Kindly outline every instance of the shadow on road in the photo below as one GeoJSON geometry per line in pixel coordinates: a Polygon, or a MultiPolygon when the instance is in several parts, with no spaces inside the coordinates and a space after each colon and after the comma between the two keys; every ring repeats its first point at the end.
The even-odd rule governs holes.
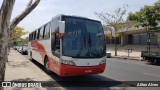
{"type": "Polygon", "coordinates": [[[160,63],[151,62],[147,62],[146,65],[151,65],[156,66],[160,66],[160,63]]]}
{"type": "MultiPolygon", "coordinates": [[[[80,76],[64,77],[60,77],[54,73],[49,74],[46,72],[45,71],[44,66],[37,62],[38,61],[33,60],[32,63],[33,63],[39,68],[47,74],[53,79],[51,80],[49,80],[49,82],[55,80],[55,81],[58,85],[58,86],[62,87],[66,89],[74,89],[76,88],[77,90],[77,87],[85,88],[86,87],[92,87],[93,90],[95,87],[99,89],[101,89],[103,86],[103,90],[105,86],[105,89],[105,90],[107,89],[106,87],[108,87],[125,86],[124,83],[105,77],[101,75],[88,75],[80,76]]],[[[131,86],[129,85],[125,84],[128,86],[131,86]]],[[[51,88],[46,88],[49,89],[51,88]]]]}

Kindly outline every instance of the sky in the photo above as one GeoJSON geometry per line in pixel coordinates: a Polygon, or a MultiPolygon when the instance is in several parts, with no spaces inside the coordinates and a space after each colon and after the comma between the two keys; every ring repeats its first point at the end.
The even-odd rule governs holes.
{"type": "MultiPolygon", "coordinates": [[[[126,7],[127,13],[131,12],[135,12],[141,10],[139,9],[146,5],[153,5],[157,0],[41,0],[41,1],[37,7],[22,21],[17,25],[25,29],[25,31],[31,32],[47,22],[53,17],[59,14],[64,14],[75,15],[92,18],[92,19],[101,20],[93,13],[98,12],[105,12],[113,14],[116,9],[125,6],[123,5],[128,5],[128,7],[126,7]]],[[[17,15],[20,14],[22,10],[24,10],[29,0],[16,0],[16,2],[13,11],[11,20],[12,19],[17,15]]],[[[3,0],[0,0],[0,5],[1,5],[3,0]]],[[[126,19],[127,15],[126,13],[126,16],[123,18],[126,19]]],[[[26,37],[29,35],[26,35],[22,37],[26,37]]]]}

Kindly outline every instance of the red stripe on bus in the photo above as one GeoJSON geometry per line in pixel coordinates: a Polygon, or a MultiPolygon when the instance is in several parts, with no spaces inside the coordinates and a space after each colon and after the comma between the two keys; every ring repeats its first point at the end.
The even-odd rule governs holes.
{"type": "Polygon", "coordinates": [[[36,40],[35,40],[31,42],[31,45],[33,49],[34,50],[40,53],[42,59],[43,61],[46,54],[47,56],[47,53],[45,49],[42,44],[41,44],[36,40]]]}

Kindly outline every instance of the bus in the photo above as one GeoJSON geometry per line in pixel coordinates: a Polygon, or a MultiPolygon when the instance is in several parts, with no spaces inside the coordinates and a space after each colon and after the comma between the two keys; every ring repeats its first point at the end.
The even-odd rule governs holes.
{"type": "Polygon", "coordinates": [[[49,72],[53,72],[55,73],[59,76],[75,76],[91,74],[96,74],[103,73],[105,69],[106,65],[106,48],[105,37],[102,25],[100,21],[87,18],[78,16],[64,15],[58,15],[54,17],[49,21],[49,22],[40,27],[29,34],[29,39],[28,46],[29,46],[28,53],[29,57],[30,56],[31,60],[35,60],[43,65],[45,69],[49,74],[49,72]]]}

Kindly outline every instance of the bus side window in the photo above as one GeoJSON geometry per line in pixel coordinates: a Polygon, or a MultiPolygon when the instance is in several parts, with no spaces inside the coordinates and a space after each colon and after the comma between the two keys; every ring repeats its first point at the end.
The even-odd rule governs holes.
{"type": "Polygon", "coordinates": [[[47,39],[50,37],[50,23],[48,23],[45,27],[45,29],[44,38],[47,39]]]}
{"type": "Polygon", "coordinates": [[[30,35],[30,41],[32,41],[32,32],[30,35]]]}
{"type": "Polygon", "coordinates": [[[47,25],[43,26],[43,34],[42,38],[46,38],[45,37],[46,28],[45,30],[46,26],[47,25]]]}
{"type": "Polygon", "coordinates": [[[40,29],[38,29],[37,32],[37,41],[39,39],[40,33],[40,29]]]}
{"type": "Polygon", "coordinates": [[[60,57],[60,43],[59,32],[56,32],[54,36],[55,36],[54,47],[54,52],[55,56],[60,57]]]}
{"type": "Polygon", "coordinates": [[[33,34],[32,39],[33,41],[34,39],[35,33],[33,31],[32,36],[33,34]]]}
{"type": "Polygon", "coordinates": [[[29,36],[29,40],[27,41],[30,41],[30,33],[29,36]]]}
{"type": "Polygon", "coordinates": [[[44,27],[42,27],[41,26],[40,31],[39,39],[43,39],[43,33],[44,27]]]}
{"type": "Polygon", "coordinates": [[[32,40],[34,40],[34,31],[32,34],[32,40]]]}
{"type": "Polygon", "coordinates": [[[36,40],[36,30],[34,33],[34,40],[36,40]]]}
{"type": "Polygon", "coordinates": [[[31,41],[31,33],[29,36],[29,41],[31,41]]]}
{"type": "Polygon", "coordinates": [[[60,43],[59,32],[55,33],[55,46],[56,48],[55,47],[56,51],[58,48],[60,51],[60,43]]]}
{"type": "Polygon", "coordinates": [[[52,54],[58,57],[60,57],[60,44],[59,35],[58,28],[59,24],[58,21],[60,21],[60,18],[56,17],[58,18],[56,18],[53,20],[52,21],[50,24],[51,30],[50,29],[51,33],[51,37],[50,35],[51,39],[51,42],[52,54]]]}

